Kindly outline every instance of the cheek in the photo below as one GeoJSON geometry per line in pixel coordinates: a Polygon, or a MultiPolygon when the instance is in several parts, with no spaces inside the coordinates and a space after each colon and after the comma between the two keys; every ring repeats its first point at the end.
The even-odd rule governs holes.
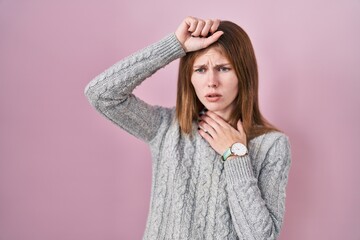
{"type": "Polygon", "coordinates": [[[237,95],[238,93],[238,81],[236,77],[231,78],[233,79],[227,79],[229,80],[225,82],[227,83],[226,85],[226,89],[228,90],[227,92],[232,95],[237,95]]]}
{"type": "Polygon", "coordinates": [[[232,98],[233,102],[237,97],[239,92],[237,79],[236,78],[235,82],[228,86],[229,92],[228,90],[228,95],[232,97],[229,98],[232,98]]]}
{"type": "Polygon", "coordinates": [[[191,83],[196,93],[198,94],[201,90],[202,89],[199,84],[199,81],[195,81],[197,80],[192,78],[191,81],[191,83]]]}
{"type": "Polygon", "coordinates": [[[233,89],[234,94],[237,95],[238,95],[239,89],[238,88],[238,84],[235,84],[232,89],[233,89]]]}

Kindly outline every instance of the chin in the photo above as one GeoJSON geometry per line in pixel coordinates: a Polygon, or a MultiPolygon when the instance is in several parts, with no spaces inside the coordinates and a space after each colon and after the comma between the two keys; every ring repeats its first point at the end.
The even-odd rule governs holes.
{"type": "Polygon", "coordinates": [[[221,106],[204,105],[203,104],[204,108],[205,108],[210,111],[216,113],[216,114],[224,119],[227,119],[228,118],[230,114],[229,109],[221,106]]]}
{"type": "Polygon", "coordinates": [[[206,105],[203,104],[204,108],[205,108],[210,111],[215,112],[220,112],[224,110],[224,108],[218,106],[206,105]]]}

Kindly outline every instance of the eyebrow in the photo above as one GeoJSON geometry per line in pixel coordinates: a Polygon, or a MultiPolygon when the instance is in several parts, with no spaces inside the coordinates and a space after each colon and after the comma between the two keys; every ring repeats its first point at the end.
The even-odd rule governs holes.
{"type": "MultiPolygon", "coordinates": [[[[228,66],[232,66],[231,65],[230,63],[224,63],[222,64],[217,64],[213,67],[216,68],[228,66]]],[[[200,68],[207,67],[207,65],[205,64],[201,64],[203,65],[194,65],[193,68],[200,68]]]]}

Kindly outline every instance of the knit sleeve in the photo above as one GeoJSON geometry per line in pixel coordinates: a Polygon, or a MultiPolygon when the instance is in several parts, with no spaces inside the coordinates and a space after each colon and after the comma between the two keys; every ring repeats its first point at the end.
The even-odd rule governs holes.
{"type": "Polygon", "coordinates": [[[272,145],[266,155],[259,173],[258,180],[254,175],[251,163],[251,159],[248,155],[231,160],[225,162],[225,170],[227,181],[227,189],[229,196],[229,203],[231,215],[236,231],[240,239],[254,240],[275,239],[279,236],[283,220],[285,209],[286,186],[288,181],[288,175],[291,161],[289,140],[285,135],[281,135],[272,145]]]}
{"type": "Polygon", "coordinates": [[[85,93],[90,103],[102,114],[107,118],[131,134],[147,142],[149,142],[155,135],[164,115],[164,108],[152,106],[134,96],[132,92],[141,82],[172,61],[186,54],[177,39],[174,33],[157,42],[118,62],[96,77],[86,86],[85,93]]]}

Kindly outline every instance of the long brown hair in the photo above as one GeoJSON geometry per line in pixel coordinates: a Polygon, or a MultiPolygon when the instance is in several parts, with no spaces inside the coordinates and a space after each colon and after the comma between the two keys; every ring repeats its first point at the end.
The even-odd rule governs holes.
{"type": "MultiPolygon", "coordinates": [[[[217,42],[208,47],[218,46],[229,60],[234,68],[238,79],[238,95],[235,101],[235,106],[231,113],[229,123],[236,128],[237,121],[241,119],[248,140],[270,131],[279,131],[265,119],[260,112],[259,108],[258,93],[258,71],[256,57],[250,39],[244,30],[233,22],[227,21],[221,21],[218,30],[224,32],[217,42]]],[[[204,107],[197,97],[193,86],[191,82],[191,78],[193,71],[193,64],[195,60],[205,49],[199,51],[187,53],[180,61],[178,77],[177,99],[176,106],[176,114],[182,133],[191,134],[192,128],[192,122],[197,120],[199,116],[199,111],[204,107]]]]}

